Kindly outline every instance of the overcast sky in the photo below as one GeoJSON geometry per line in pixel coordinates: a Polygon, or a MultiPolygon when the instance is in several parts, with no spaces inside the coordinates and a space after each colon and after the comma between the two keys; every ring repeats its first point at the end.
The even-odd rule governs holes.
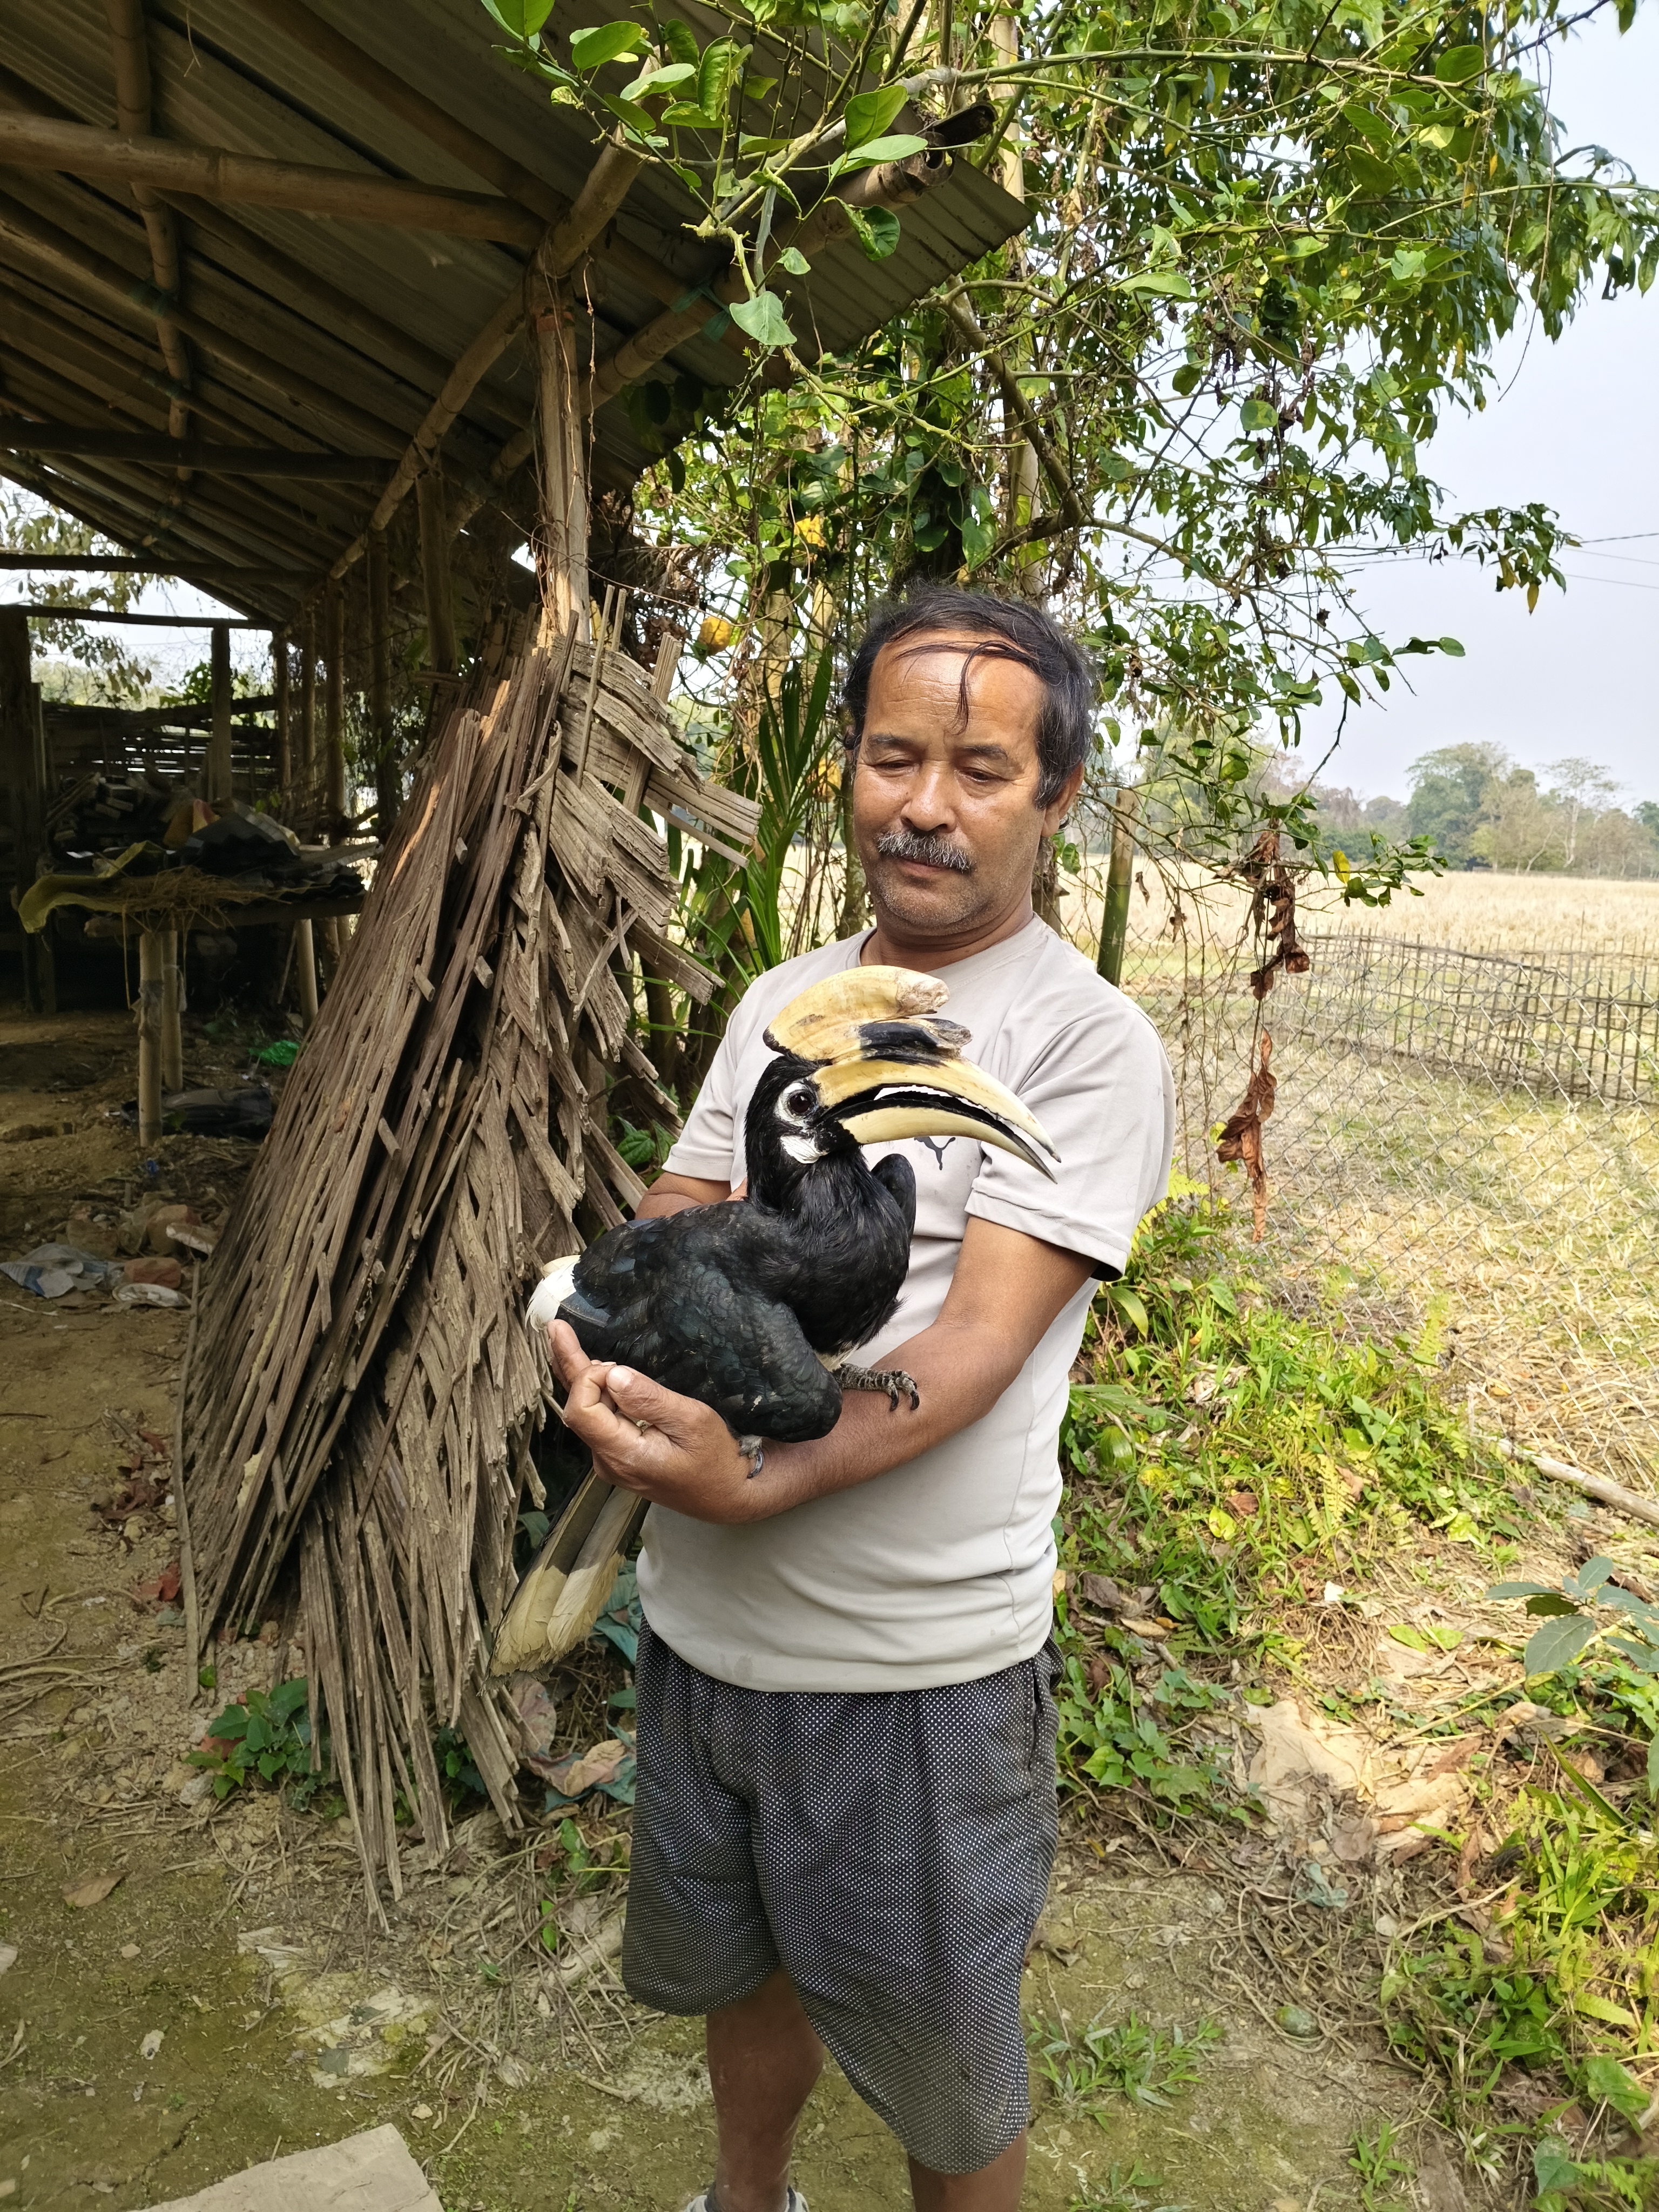
{"type": "MultiPolygon", "coordinates": [[[[1646,296],[1591,297],[1559,343],[1521,331],[1497,355],[1501,396],[1481,414],[1448,421],[1420,460],[1459,509],[1543,501],[1586,543],[1565,558],[1567,592],[1546,591],[1530,617],[1521,592],[1496,593],[1489,573],[1471,563],[1378,562],[1360,580],[1362,602],[1384,639],[1454,635],[1466,646],[1466,658],[1407,661],[1413,690],[1351,718],[1328,777],[1367,793],[1406,794],[1406,766],[1426,750],[1465,740],[1494,741],[1529,767],[1577,754],[1607,764],[1633,798],[1659,798],[1659,704],[1652,646],[1659,623],[1659,285],[1646,296]]],[[[1608,18],[1593,24],[1556,58],[1553,100],[1571,145],[1596,142],[1629,161],[1645,181],[1659,180],[1659,8],[1650,8],[1622,39],[1608,18]]]]}

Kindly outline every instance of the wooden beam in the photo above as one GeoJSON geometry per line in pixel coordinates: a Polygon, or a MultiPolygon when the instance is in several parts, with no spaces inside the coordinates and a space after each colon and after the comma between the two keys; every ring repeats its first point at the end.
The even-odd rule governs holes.
{"type": "Polygon", "coordinates": [[[110,574],[143,574],[197,585],[208,579],[246,582],[276,580],[297,585],[309,580],[313,572],[302,569],[232,566],[222,562],[182,566],[160,556],[44,556],[25,551],[0,550],[0,571],[36,571],[42,573],[110,574]]]}
{"type": "Polygon", "coordinates": [[[7,112],[0,113],[0,166],[69,173],[77,176],[191,194],[211,202],[266,205],[311,215],[362,221],[533,247],[545,226],[526,210],[495,195],[459,191],[368,173],[265,160],[164,138],[118,136],[94,126],[7,112]]]}
{"type": "Polygon", "coordinates": [[[161,1084],[163,1093],[173,1093],[183,1090],[182,1025],[183,980],[180,964],[181,932],[173,929],[161,933],[162,953],[160,1030],[161,1084]]]}
{"type": "MultiPolygon", "coordinates": [[[[148,136],[151,129],[151,76],[143,0],[103,0],[112,36],[118,129],[125,135],[148,136]]],[[[158,290],[175,297],[182,291],[178,231],[173,214],[149,186],[136,183],[131,189],[149,242],[152,271],[158,290]]],[[[157,337],[170,377],[183,389],[192,381],[189,353],[175,324],[166,314],[157,314],[157,337]]],[[[189,410],[183,398],[170,401],[168,428],[171,436],[182,439],[189,431],[189,410]]]]}
{"type": "Polygon", "coordinates": [[[428,626],[428,665],[438,674],[454,673],[457,665],[452,580],[448,554],[449,540],[441,474],[431,471],[419,478],[416,493],[423,584],[428,626]]]}
{"type": "MultiPolygon", "coordinates": [[[[0,607],[0,774],[8,787],[18,891],[21,895],[35,879],[37,861],[45,848],[45,794],[41,790],[33,729],[31,647],[27,622],[15,609],[0,607]]],[[[36,939],[26,936],[23,952],[26,1000],[32,1011],[41,1011],[36,939]]]]}
{"type": "Polygon", "coordinates": [[[40,620],[106,623],[149,628],[268,629],[269,623],[251,617],[229,618],[216,615],[188,616],[161,615],[56,605],[13,603],[0,608],[0,613],[20,613],[30,620],[40,620]]]}
{"type": "Polygon", "coordinates": [[[157,1143],[161,1136],[161,1068],[164,948],[162,931],[145,928],[139,937],[139,991],[135,1010],[138,1040],[138,1137],[141,1146],[157,1143]]]}
{"type": "Polygon", "coordinates": [[[302,608],[301,621],[301,701],[297,769],[299,783],[308,795],[314,781],[316,767],[316,632],[314,607],[309,601],[302,608]]]}
{"type": "Polygon", "coordinates": [[[233,691],[228,623],[217,621],[211,629],[210,657],[212,724],[206,756],[205,797],[215,807],[227,805],[232,797],[231,724],[233,691]]]}
{"type": "Polygon", "coordinates": [[[389,552],[384,531],[370,533],[367,567],[370,653],[369,726],[373,749],[377,807],[377,831],[383,846],[388,842],[401,800],[401,770],[397,757],[392,703],[389,552]]]}
{"type": "Polygon", "coordinates": [[[90,428],[59,422],[38,422],[15,416],[0,416],[0,447],[23,452],[112,458],[145,465],[176,466],[217,474],[382,483],[388,466],[383,458],[276,447],[235,447],[195,439],[182,440],[90,428]]]}
{"type": "MultiPolygon", "coordinates": [[[[344,609],[343,587],[337,581],[331,581],[324,598],[325,663],[325,795],[329,814],[337,823],[346,815],[344,737],[344,609]]],[[[331,829],[331,837],[339,834],[331,829]]]]}
{"type": "Polygon", "coordinates": [[[552,287],[548,309],[536,317],[542,489],[541,514],[536,551],[544,604],[558,633],[565,633],[574,611],[580,639],[590,637],[587,539],[586,424],[579,407],[579,374],[574,353],[569,287],[562,283],[552,287]]]}
{"type": "Polygon", "coordinates": [[[271,648],[273,672],[276,773],[279,794],[287,796],[293,779],[289,649],[289,636],[285,629],[272,633],[271,648]]]}
{"type": "Polygon", "coordinates": [[[301,1018],[307,1035],[315,1028],[319,1012],[318,976],[313,921],[308,917],[293,923],[293,947],[301,1018]]]}

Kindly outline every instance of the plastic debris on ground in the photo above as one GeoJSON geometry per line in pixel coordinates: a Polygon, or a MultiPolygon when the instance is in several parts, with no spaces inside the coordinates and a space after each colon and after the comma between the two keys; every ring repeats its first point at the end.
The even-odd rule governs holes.
{"type": "Polygon", "coordinates": [[[57,1243],[42,1244],[17,1261],[0,1262],[0,1273],[21,1287],[42,1298],[53,1299],[76,1290],[97,1287],[122,1279],[123,1267],[70,1245],[57,1243]]]}

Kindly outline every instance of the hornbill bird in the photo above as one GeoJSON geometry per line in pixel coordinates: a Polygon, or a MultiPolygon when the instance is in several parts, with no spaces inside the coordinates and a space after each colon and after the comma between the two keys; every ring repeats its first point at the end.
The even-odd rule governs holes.
{"type": "Polygon", "coordinates": [[[853,968],[807,987],[763,1033],[775,1056],[757,1082],[744,1120],[748,1194],[740,1200],[625,1224],[547,1271],[526,1316],[532,1328],[567,1321],[590,1358],[620,1362],[720,1413],[759,1473],[764,1438],[796,1442],[825,1435],[838,1420],[843,1389],[884,1390],[896,1410],[902,1393],[918,1407],[917,1386],[902,1370],[861,1368],[847,1357],[891,1317],[905,1279],[916,1208],[914,1170],[901,1154],[866,1165],[860,1147],[919,1136],[963,1136],[1003,1149],[1052,1176],[1053,1145],[1014,1093],[960,1056],[969,1033],[938,1012],[949,994],[939,978],[896,967],[853,968]]]}

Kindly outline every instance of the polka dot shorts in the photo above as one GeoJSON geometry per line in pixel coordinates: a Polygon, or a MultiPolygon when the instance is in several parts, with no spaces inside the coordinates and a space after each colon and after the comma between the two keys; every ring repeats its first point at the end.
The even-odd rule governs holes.
{"type": "Polygon", "coordinates": [[[717,1681],[688,1664],[647,1626],[639,1646],[636,1814],[622,1970],[636,2000],[675,2014],[708,2014],[753,1993],[781,1965],[789,1972],[813,2026],[855,2088],[922,2166],[939,2173],[975,2172],[1006,2150],[1029,2123],[1028,2072],[1018,1993],[1024,1956],[1044,1899],[1057,1836],[1052,1652],[967,1683],[892,1692],[761,1692],[717,1681]]]}

